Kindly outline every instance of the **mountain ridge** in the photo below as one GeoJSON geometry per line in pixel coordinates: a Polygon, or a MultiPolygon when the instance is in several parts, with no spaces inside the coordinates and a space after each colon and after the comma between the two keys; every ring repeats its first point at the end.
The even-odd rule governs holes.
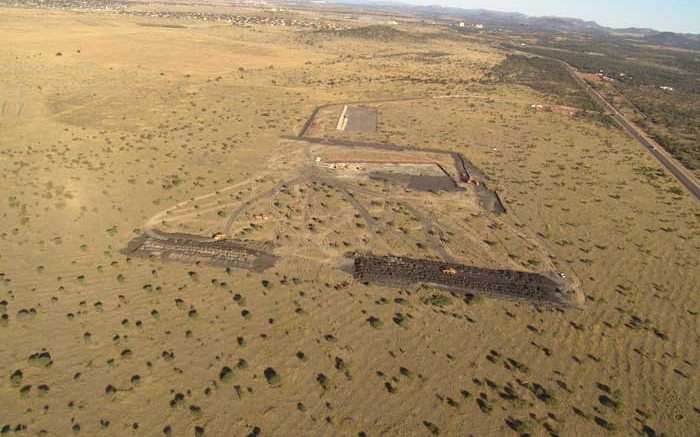
{"type": "Polygon", "coordinates": [[[409,10],[426,15],[437,16],[443,16],[448,15],[453,18],[468,21],[475,21],[479,24],[508,27],[513,26],[528,26],[548,30],[571,31],[584,31],[595,33],[623,34],[649,40],[650,43],[664,43],[679,46],[686,46],[700,49],[700,34],[673,32],[641,27],[614,28],[602,25],[595,21],[578,18],[549,15],[541,16],[532,16],[518,12],[496,11],[482,8],[468,9],[450,6],[430,5],[416,5],[404,2],[355,0],[330,0],[329,3],[409,10]]]}

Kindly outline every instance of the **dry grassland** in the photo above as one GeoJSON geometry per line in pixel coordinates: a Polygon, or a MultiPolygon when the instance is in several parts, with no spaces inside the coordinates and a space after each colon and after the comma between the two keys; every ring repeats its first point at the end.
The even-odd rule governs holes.
{"type": "Polygon", "coordinates": [[[138,436],[519,435],[694,436],[700,427],[698,270],[700,207],[634,142],[620,131],[589,119],[528,111],[529,104],[547,100],[528,88],[480,81],[505,55],[482,44],[436,37],[433,30],[405,29],[431,37],[410,42],[373,41],[301,30],[254,26],[249,29],[199,21],[168,20],[183,27],[142,26],[157,20],[106,14],[6,9],[0,12],[0,106],[0,182],[4,194],[0,206],[0,428],[32,435],[138,436]],[[393,143],[461,152],[484,171],[509,208],[506,216],[487,215],[469,193],[407,193],[380,181],[354,182],[358,199],[385,231],[381,236],[365,227],[341,189],[309,181],[291,185],[236,219],[231,230],[239,237],[277,241],[280,263],[262,272],[127,257],[120,252],[160,211],[214,192],[217,196],[187,203],[169,226],[205,234],[216,230],[231,205],[293,178],[314,157],[352,153],[280,138],[297,133],[315,106],[325,103],[450,94],[466,97],[380,103],[378,132],[353,134],[334,130],[342,106],[327,107],[309,136],[393,143]],[[582,308],[563,310],[488,298],[462,299],[431,287],[390,288],[359,284],[337,265],[344,252],[357,250],[438,258],[445,249],[460,262],[487,267],[510,266],[539,271],[548,260],[576,273],[586,297],[582,308]],[[430,245],[424,228],[399,202],[430,213],[448,237],[441,250],[430,245]],[[396,203],[389,203],[359,189],[382,191],[396,203]],[[254,213],[268,217],[253,227],[254,213]]]}

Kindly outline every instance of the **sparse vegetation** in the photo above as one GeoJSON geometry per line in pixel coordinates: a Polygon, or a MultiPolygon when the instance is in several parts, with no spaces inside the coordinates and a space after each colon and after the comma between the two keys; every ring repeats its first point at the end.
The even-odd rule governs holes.
{"type": "Polygon", "coordinates": [[[42,2],[41,7],[23,1],[0,5],[0,64],[7,79],[0,87],[0,175],[4,196],[0,209],[0,329],[3,338],[0,435],[163,435],[167,436],[376,435],[692,435],[700,426],[691,400],[696,399],[697,313],[698,206],[653,159],[601,113],[573,115],[529,108],[534,102],[595,110],[555,63],[532,55],[541,48],[562,50],[588,67],[636,64],[632,79],[615,79],[615,90],[597,83],[625,111],[631,111],[625,98],[647,115],[638,122],[689,147],[692,142],[694,54],[633,45],[615,49],[616,41],[592,41],[575,34],[541,32],[533,26],[455,30],[448,9],[436,25],[412,12],[310,4],[262,7],[180,4],[66,3],[42,2]],[[541,274],[558,284],[577,308],[501,298],[470,284],[450,289],[449,278],[466,281],[462,266],[541,274]],[[396,262],[404,257],[433,261],[436,276],[401,283],[396,262]],[[354,263],[360,253],[387,256],[386,284],[357,274],[354,263]],[[654,88],[648,82],[672,77],[691,97],[654,88]],[[346,130],[337,129],[345,101],[368,102],[348,105],[346,130]],[[495,210],[493,188],[507,210],[503,215],[495,210]],[[187,250],[219,253],[219,259],[194,256],[187,250]],[[183,240],[180,253],[158,244],[183,240]],[[605,56],[585,55],[603,45],[605,56]],[[371,127],[354,124],[360,113],[371,127]]]}

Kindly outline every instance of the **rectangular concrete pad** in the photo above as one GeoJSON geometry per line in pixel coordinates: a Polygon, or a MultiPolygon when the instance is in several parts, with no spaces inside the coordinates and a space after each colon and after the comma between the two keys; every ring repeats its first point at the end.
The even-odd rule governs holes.
{"type": "Polygon", "coordinates": [[[376,132],[378,116],[378,110],[376,107],[366,106],[349,106],[345,116],[348,120],[345,130],[347,132],[355,133],[364,132],[376,132]]]}

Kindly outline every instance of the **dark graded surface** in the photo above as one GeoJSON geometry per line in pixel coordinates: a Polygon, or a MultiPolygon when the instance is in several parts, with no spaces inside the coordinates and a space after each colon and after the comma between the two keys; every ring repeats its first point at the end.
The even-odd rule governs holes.
{"type": "Polygon", "coordinates": [[[201,262],[209,265],[225,267],[233,267],[256,270],[263,270],[275,264],[277,257],[265,250],[266,244],[258,242],[251,242],[226,239],[217,241],[197,236],[187,236],[180,234],[166,234],[168,238],[157,239],[142,235],[131,241],[124,252],[129,255],[144,257],[159,256],[164,260],[184,262],[201,262]]]}
{"type": "Polygon", "coordinates": [[[489,269],[439,261],[390,256],[379,256],[368,254],[357,254],[354,259],[353,276],[357,281],[395,286],[419,283],[444,287],[456,292],[529,301],[535,303],[548,303],[562,305],[571,304],[561,291],[565,286],[542,274],[522,271],[489,269]]]}
{"type": "Polygon", "coordinates": [[[488,211],[495,214],[505,214],[506,210],[504,205],[496,191],[488,188],[482,184],[475,187],[475,191],[479,199],[482,206],[488,211]]]}
{"type": "Polygon", "coordinates": [[[397,183],[408,188],[420,191],[459,191],[459,188],[453,180],[446,176],[418,175],[403,174],[399,173],[378,172],[374,172],[370,174],[370,179],[375,179],[384,180],[397,183]]]}

